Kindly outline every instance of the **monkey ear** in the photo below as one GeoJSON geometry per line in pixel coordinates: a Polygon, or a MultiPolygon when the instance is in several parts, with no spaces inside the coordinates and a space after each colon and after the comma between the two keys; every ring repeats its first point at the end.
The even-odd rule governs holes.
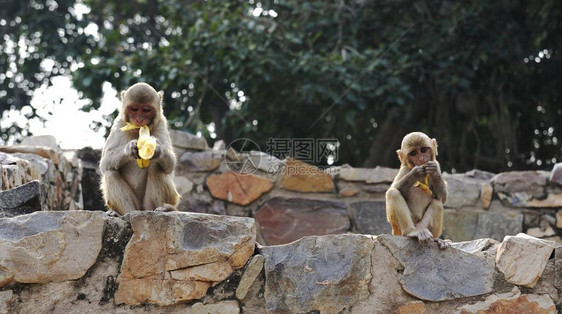
{"type": "Polygon", "coordinates": [[[437,146],[437,141],[434,137],[432,140],[433,148],[435,157],[436,156],[438,155],[438,149],[437,151],[438,144],[437,146]]]}
{"type": "Polygon", "coordinates": [[[121,98],[121,99],[123,102],[126,92],[125,90],[122,90],[120,94],[121,98]]]}
{"type": "Polygon", "coordinates": [[[161,103],[162,102],[164,95],[164,91],[160,90],[159,92],[158,90],[158,95],[160,99],[161,103]]]}
{"type": "Polygon", "coordinates": [[[401,150],[397,150],[396,152],[401,163],[401,165],[405,165],[406,164],[405,155],[401,150]]]}

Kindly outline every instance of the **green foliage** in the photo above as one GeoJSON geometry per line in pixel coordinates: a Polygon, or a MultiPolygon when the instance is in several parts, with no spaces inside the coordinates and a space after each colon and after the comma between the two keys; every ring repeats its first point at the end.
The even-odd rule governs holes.
{"type": "MultiPolygon", "coordinates": [[[[201,132],[209,138],[213,133],[206,127],[214,122],[216,136],[228,142],[240,137],[251,138],[264,148],[268,138],[337,138],[341,143],[338,164],[347,163],[357,166],[398,166],[395,150],[406,133],[418,129],[439,140],[439,157],[444,169],[463,171],[474,168],[496,171],[510,169],[551,168],[553,163],[562,159],[559,141],[562,137],[560,100],[562,71],[560,54],[562,6],[560,1],[522,2],[481,0],[454,2],[277,0],[273,1],[183,1],[171,0],[83,1],[92,11],[79,20],[73,12],[74,0],[58,0],[55,10],[35,9],[40,1],[11,1],[0,9],[1,34],[17,45],[19,39],[36,39],[34,56],[17,62],[23,81],[0,74],[0,109],[20,108],[27,103],[32,90],[56,74],[72,74],[74,84],[92,103],[86,110],[99,107],[102,83],[108,81],[119,91],[138,81],[145,81],[166,92],[165,112],[174,128],[201,132]],[[44,73],[38,65],[46,57],[57,61],[52,73],[44,73]],[[81,32],[90,22],[99,26],[99,34],[95,36],[81,32]],[[73,71],[69,70],[73,63],[84,65],[73,71]]],[[[15,53],[6,51],[6,39],[0,57],[0,73],[7,73],[15,53]]],[[[55,1],[40,2],[47,7],[55,1]]],[[[11,132],[3,129],[4,139],[11,132]]]]}

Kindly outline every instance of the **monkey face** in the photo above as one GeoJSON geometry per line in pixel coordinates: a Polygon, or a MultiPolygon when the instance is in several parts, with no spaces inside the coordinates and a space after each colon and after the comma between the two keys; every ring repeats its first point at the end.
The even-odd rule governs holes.
{"type": "Polygon", "coordinates": [[[153,106],[145,104],[139,105],[135,104],[131,104],[126,107],[126,121],[132,123],[138,126],[149,125],[153,120],[155,116],[155,111],[153,106]]]}
{"type": "Polygon", "coordinates": [[[133,123],[137,126],[149,125],[151,128],[153,123],[159,123],[163,118],[161,110],[161,104],[163,97],[163,91],[158,92],[151,86],[145,83],[138,83],[135,84],[125,91],[121,91],[122,105],[121,115],[125,122],[133,123]]]}
{"type": "Polygon", "coordinates": [[[424,146],[422,147],[415,147],[409,151],[407,157],[411,164],[415,166],[423,165],[424,164],[431,160],[432,160],[432,151],[430,147],[424,146]]]}

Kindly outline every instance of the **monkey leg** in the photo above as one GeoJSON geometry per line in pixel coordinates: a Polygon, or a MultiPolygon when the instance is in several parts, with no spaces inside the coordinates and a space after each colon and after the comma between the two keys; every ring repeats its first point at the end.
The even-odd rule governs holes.
{"type": "Polygon", "coordinates": [[[445,249],[451,246],[452,242],[446,239],[445,240],[438,238],[442,235],[443,217],[443,206],[441,201],[434,199],[430,204],[421,220],[416,225],[417,228],[429,228],[434,237],[433,241],[437,242],[440,248],[441,249],[445,249]]]}
{"type": "Polygon", "coordinates": [[[154,170],[150,172],[148,177],[145,195],[143,201],[143,210],[149,210],[170,211],[174,210],[179,201],[179,196],[175,188],[175,186],[170,176],[164,173],[159,169],[153,168],[154,170]]]}
{"type": "Polygon", "coordinates": [[[392,227],[392,235],[406,235],[413,231],[415,228],[408,205],[398,189],[392,187],[385,193],[386,203],[386,207],[387,219],[390,223],[392,227]]]}
{"type": "Polygon", "coordinates": [[[416,225],[417,228],[428,228],[431,232],[435,238],[439,238],[442,234],[443,218],[443,206],[441,200],[433,199],[426,210],[422,218],[416,225]]]}
{"type": "Polygon", "coordinates": [[[118,172],[113,170],[106,170],[102,179],[101,187],[105,202],[107,207],[121,215],[140,209],[140,205],[131,188],[118,172]]]}

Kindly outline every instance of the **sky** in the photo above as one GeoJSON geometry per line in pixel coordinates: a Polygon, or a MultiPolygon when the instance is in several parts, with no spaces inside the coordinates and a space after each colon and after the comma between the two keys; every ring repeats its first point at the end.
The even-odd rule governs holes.
{"type": "Polygon", "coordinates": [[[31,111],[31,107],[27,106],[20,111],[12,110],[3,114],[2,125],[10,125],[15,120],[21,127],[29,122],[29,131],[34,135],[53,135],[62,149],[77,149],[89,146],[100,150],[104,144],[105,127],[95,132],[90,126],[93,121],[101,122],[104,127],[108,125],[103,116],[110,114],[121,105],[116,91],[107,81],[103,86],[103,96],[99,110],[93,110],[89,112],[84,112],[79,109],[86,104],[88,100],[81,100],[77,90],[72,87],[70,78],[62,76],[51,78],[52,86],[48,87],[44,86],[36,90],[30,103],[32,107],[36,108],[39,115],[48,120],[44,123],[37,119],[28,119],[24,116],[31,111]]]}
{"type": "MultiPolygon", "coordinates": [[[[30,134],[35,135],[54,135],[61,149],[78,149],[88,146],[98,149],[102,149],[105,142],[105,127],[95,132],[90,126],[93,121],[101,122],[103,126],[109,126],[104,116],[110,114],[121,105],[115,89],[106,81],[103,86],[103,96],[100,109],[84,112],[79,109],[89,102],[80,98],[77,90],[72,87],[71,78],[64,76],[51,77],[51,87],[43,86],[35,90],[29,106],[24,106],[21,111],[17,110],[11,110],[3,112],[0,118],[0,125],[4,128],[10,127],[14,122],[23,127],[28,124],[30,134]],[[25,116],[31,113],[31,106],[37,110],[38,115],[46,119],[45,124],[38,119],[29,119],[25,116]]],[[[82,4],[76,4],[75,9],[78,19],[82,19],[82,15],[89,12],[89,8],[82,4]]],[[[41,66],[45,69],[53,66],[53,60],[45,59],[41,66]]],[[[93,23],[92,27],[88,27],[83,31],[96,35],[97,29],[93,23]]],[[[9,145],[14,144],[12,139],[5,144],[9,145]]]]}

